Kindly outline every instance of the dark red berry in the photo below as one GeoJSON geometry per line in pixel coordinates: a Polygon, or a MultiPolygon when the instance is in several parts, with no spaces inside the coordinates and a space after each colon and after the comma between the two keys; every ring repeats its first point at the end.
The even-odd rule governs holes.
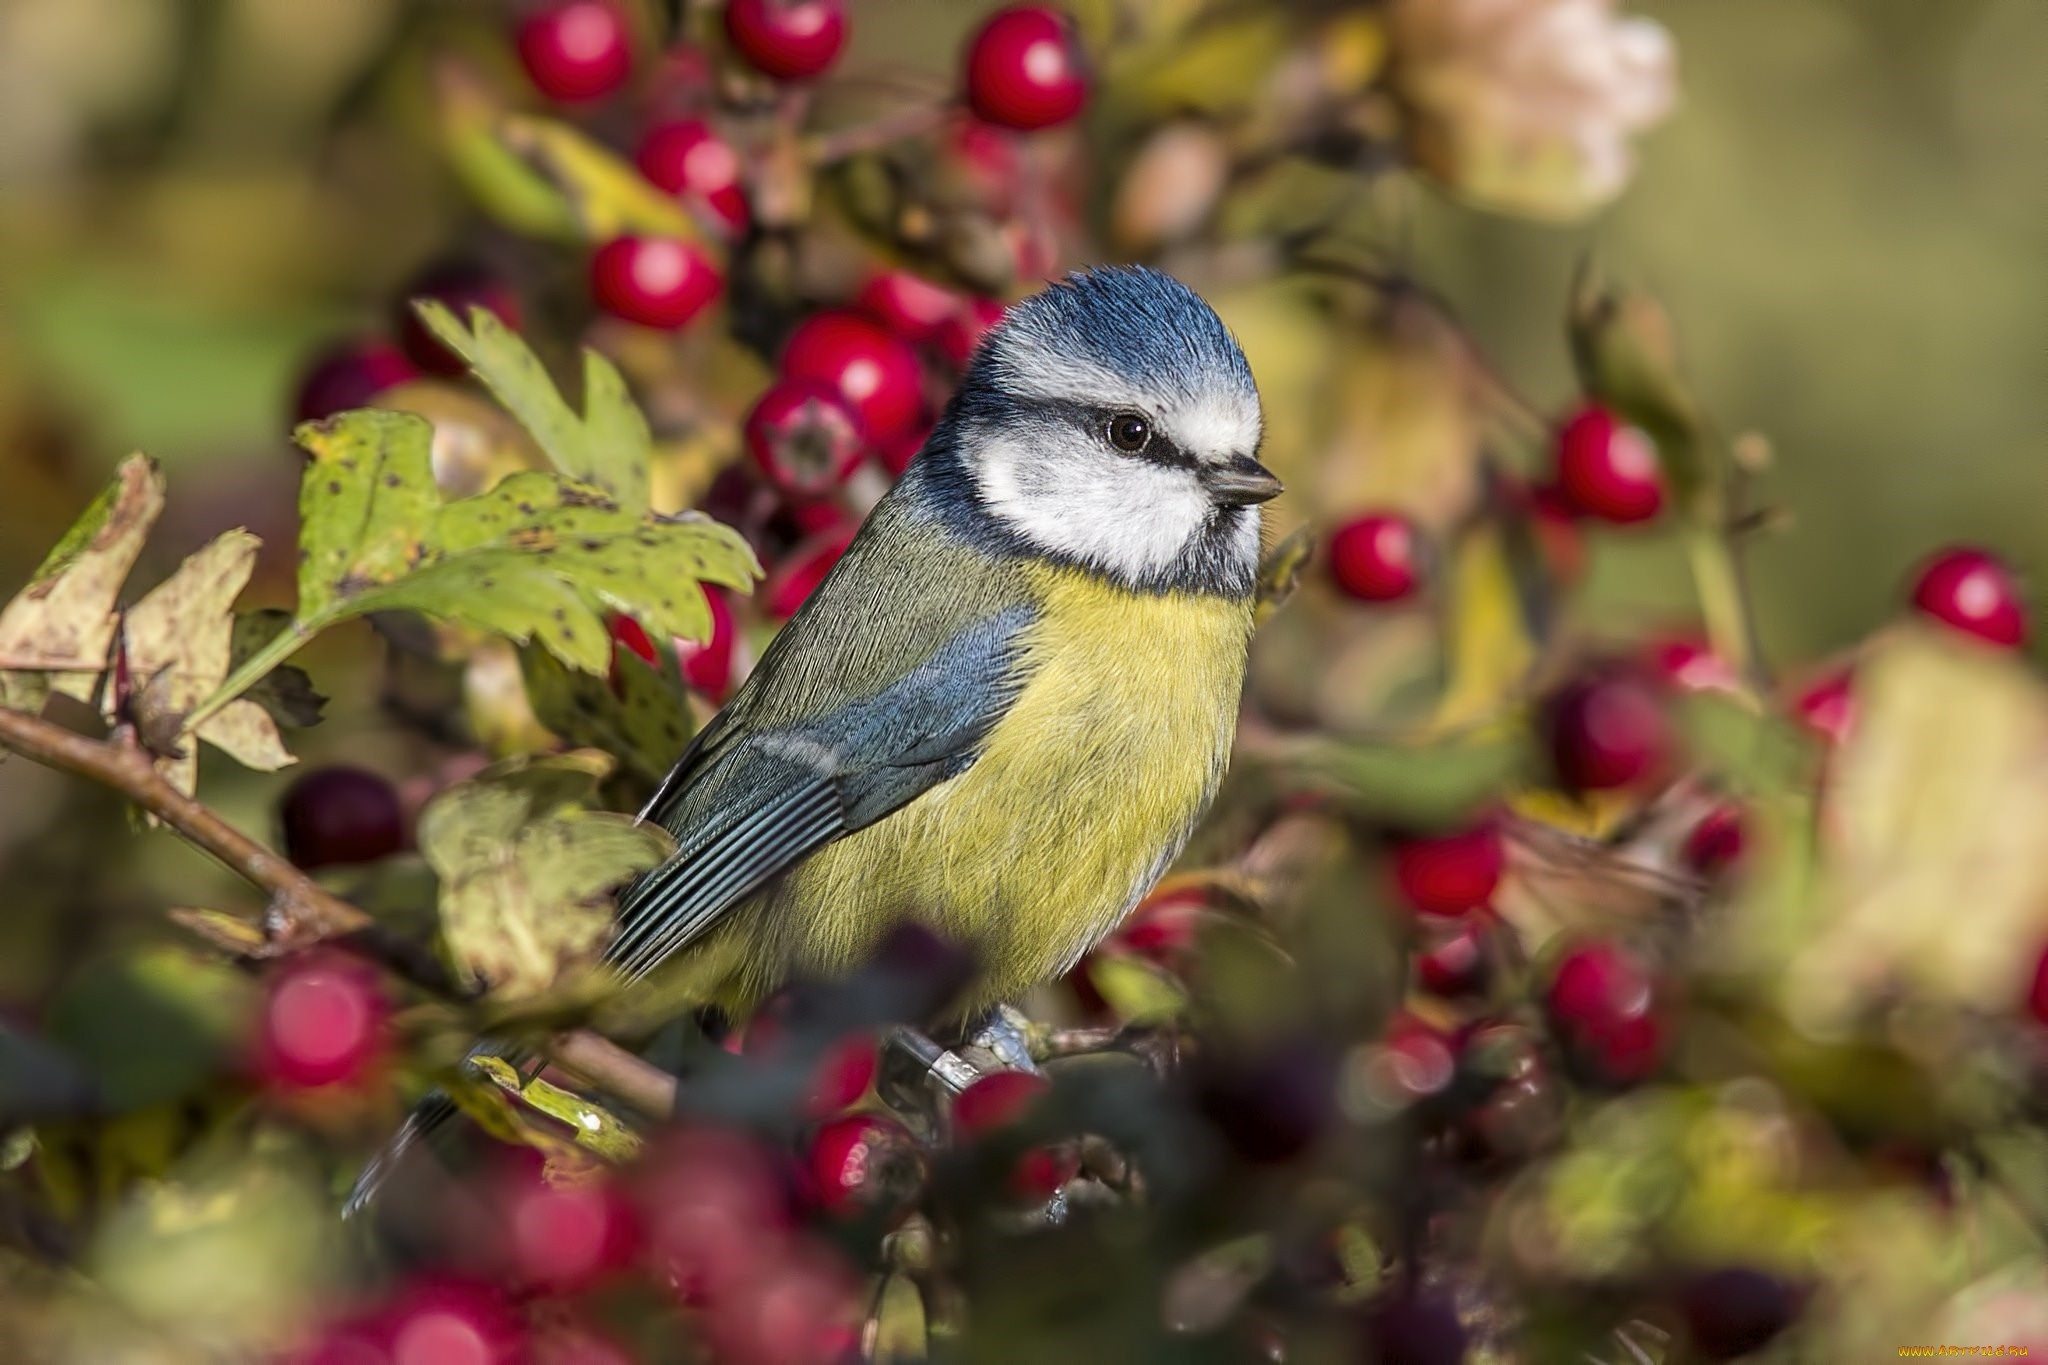
{"type": "Polygon", "coordinates": [[[806,1164],[814,1199],[828,1212],[841,1216],[865,1213],[897,1214],[909,1208],[923,1179],[923,1158],[912,1135],[896,1120],[873,1114],[855,1114],[823,1123],[811,1141],[806,1164]]]}
{"type": "Polygon", "coordinates": [[[814,381],[837,393],[859,420],[868,438],[879,445],[917,425],[923,410],[922,377],[916,355],[902,339],[860,314],[844,311],[826,311],[806,319],[790,334],[780,365],[786,378],[814,381]]]}
{"type": "Polygon", "coordinates": [[[1778,1276],[1751,1267],[1731,1266],[1696,1273],[1686,1278],[1678,1293],[1679,1307],[1694,1345],[1707,1360],[1733,1360],[1761,1349],[1793,1323],[1801,1313],[1805,1296],[1798,1287],[1778,1276]]]}
{"type": "Polygon", "coordinates": [[[484,1285],[439,1278],[415,1282],[401,1289],[381,1315],[385,1348],[382,1365],[514,1365],[525,1356],[526,1330],[518,1314],[499,1292],[484,1285]]]}
{"type": "Polygon", "coordinates": [[[1479,994],[1485,990],[1490,974],[1486,934],[1478,924],[1463,924],[1446,934],[1435,937],[1418,951],[1415,958],[1416,985],[1419,989],[1436,996],[1450,998],[1479,994]]]}
{"type": "Polygon", "coordinates": [[[1663,477],[1656,446],[1642,430],[1625,424],[1604,406],[1588,405],[1569,418],[1559,430],[1557,445],[1557,485],[1566,500],[1583,515],[1616,524],[1636,523],[1652,519],[1662,508],[1665,496],[1663,477]]]}
{"type": "Polygon", "coordinates": [[[367,407],[383,392],[419,378],[419,370],[399,347],[381,339],[370,338],[341,343],[319,354],[303,373],[294,402],[295,421],[320,421],[341,412],[367,407]]]}
{"type": "Polygon", "coordinates": [[[1184,966],[1195,947],[1202,929],[1213,915],[1207,896],[1198,890],[1181,890],[1157,894],[1144,901],[1126,918],[1104,946],[1110,950],[1125,952],[1172,971],[1184,966]]]}
{"type": "Polygon", "coordinates": [[[816,498],[839,486],[863,460],[868,450],[857,418],[834,390],[815,380],[784,379],[770,387],[756,403],[744,423],[743,434],[749,452],[772,484],[783,492],[799,498],[816,498]]]}
{"type": "Polygon", "coordinates": [[[608,0],[569,0],[541,7],[519,23],[515,41],[521,61],[534,87],[550,99],[565,102],[582,102],[600,98],[620,88],[631,75],[633,57],[630,27],[621,11],[608,0]]]}
{"type": "Polygon", "coordinates": [[[805,80],[824,73],[838,57],[847,36],[843,0],[729,0],[725,8],[725,30],[735,51],[759,72],[780,80],[805,80]]]}
{"type": "Polygon", "coordinates": [[[1411,520],[1397,513],[1369,513],[1342,524],[1329,537],[1330,577],[1339,589],[1356,600],[1373,603],[1397,602],[1414,594],[1421,580],[1419,533],[1411,520]]]}
{"type": "Polygon", "coordinates": [[[1195,1105],[1235,1154],[1251,1164],[1276,1164],[1291,1161],[1309,1148],[1326,1130],[1335,1112],[1337,1070],[1336,1059],[1323,1039],[1294,1038],[1275,1041],[1249,1052],[1204,1057],[1194,1072],[1195,1105]]]}
{"type": "Polygon", "coordinates": [[[1040,1074],[1002,1069],[982,1076],[952,1100],[952,1116],[956,1130],[963,1139],[973,1139],[1016,1123],[1033,1110],[1051,1090],[1050,1082],[1040,1074]]]}
{"type": "Polygon", "coordinates": [[[733,148],[705,120],[692,118],[664,122],[649,130],[638,147],[635,164],[652,184],[702,208],[729,236],[744,234],[751,220],[739,158],[733,148]]]}
{"type": "Polygon", "coordinates": [[[1613,943],[1593,942],[1574,948],[1558,962],[1546,993],[1546,1004],[1553,1026],[1573,1057],[1598,1080],[1610,1084],[1626,1084],[1646,1078],[1661,1061],[1664,1045],[1663,1025],[1655,1009],[1655,990],[1647,969],[1628,951],[1613,943]]]}
{"type": "Polygon", "coordinates": [[[498,1192],[496,1204],[505,1216],[510,1267],[518,1283],[558,1293],[579,1291],[627,1268],[637,1254],[639,1243],[638,1218],[626,1194],[605,1177],[574,1183],[549,1183],[537,1169],[521,1168],[498,1192]]]}
{"type": "Polygon", "coordinates": [[[1044,6],[1022,5],[1003,9],[991,16],[971,39],[966,56],[965,85],[969,105],[979,118],[996,125],[1022,130],[1042,129],[1069,121],[1081,112],[1088,99],[1088,85],[1072,24],[1062,12],[1044,6]]]}
{"type": "Polygon", "coordinates": [[[2009,567],[1999,557],[1977,547],[1959,546],[1938,551],[1920,566],[1912,589],[1912,605],[1924,616],[2000,647],[2017,648],[2026,642],[2029,625],[2016,580],[2009,567]]]}
{"type": "Polygon", "coordinates": [[[1700,877],[1711,880],[1727,873],[1741,861],[1747,844],[1747,823],[1741,806],[1730,803],[1712,808],[1689,832],[1682,849],[1685,864],[1700,877]]]}
{"type": "Polygon", "coordinates": [[[293,781],[280,800],[280,817],[286,856],[303,869],[371,862],[402,850],[408,843],[406,819],[399,793],[387,779],[365,770],[345,765],[312,770],[293,781]]]}
{"type": "Polygon", "coordinates": [[[2044,949],[2035,965],[2026,1001],[2027,1010],[2036,1022],[2048,1027],[2048,949],[2044,949]]]}
{"type": "Polygon", "coordinates": [[[1466,1359],[1466,1333],[1453,1306],[1446,1300],[1420,1291],[1396,1292],[1369,1305],[1365,1311],[1366,1333],[1376,1365],[1458,1365],[1466,1359]]]}
{"type": "Polygon", "coordinates": [[[1434,915],[1459,915],[1487,904],[1505,872],[1506,844],[1498,824],[1490,820],[1446,834],[1406,836],[1394,842],[1391,852],[1395,880],[1404,898],[1415,910],[1434,915]]]}
{"type": "Polygon", "coordinates": [[[963,306],[941,324],[934,339],[937,350],[954,368],[964,370],[972,360],[984,338],[1004,317],[1007,308],[1000,300],[977,296],[968,299],[963,306]]]}
{"type": "Polygon", "coordinates": [[[852,531],[835,528],[812,538],[795,548],[763,586],[760,599],[763,609],[775,619],[786,619],[796,613],[823,581],[844,554],[852,540],[852,531]]]}
{"type": "Polygon", "coordinates": [[[863,286],[856,300],[858,306],[881,324],[913,343],[935,340],[942,326],[967,306],[967,300],[957,291],[930,281],[907,270],[894,269],[878,272],[863,286]]]}
{"type": "Polygon", "coordinates": [[[708,637],[701,641],[690,641],[677,637],[673,643],[681,674],[685,684],[715,703],[722,704],[731,691],[736,653],[737,631],[726,590],[708,584],[701,586],[710,610],[711,623],[708,637]]]}
{"type": "Polygon", "coordinates": [[[330,952],[315,952],[288,960],[267,976],[256,1038],[256,1071],[263,1081],[274,1088],[290,1091],[359,1083],[373,1074],[384,1052],[390,1003],[374,970],[362,962],[330,952]]]}
{"type": "Polygon", "coordinates": [[[1549,698],[1542,712],[1542,728],[1555,776],[1564,789],[1579,792],[1618,789],[1655,776],[1665,765],[1673,744],[1670,723],[1656,694],[1641,680],[1627,673],[1594,674],[1567,684],[1549,698]]]}
{"type": "Polygon", "coordinates": [[[600,308],[625,321],[654,329],[677,330],[689,324],[723,293],[724,281],[716,265],[698,246],[680,238],[625,236],[608,241],[593,254],[591,266],[592,297],[600,308]]]}
{"type": "Polygon", "coordinates": [[[423,371],[451,377],[465,373],[468,363],[436,338],[418,315],[413,303],[422,299],[441,303],[466,324],[473,309],[487,310],[513,329],[520,325],[521,313],[518,299],[509,282],[486,267],[467,261],[447,261],[434,264],[414,276],[400,291],[395,326],[400,343],[409,358],[423,371]]]}

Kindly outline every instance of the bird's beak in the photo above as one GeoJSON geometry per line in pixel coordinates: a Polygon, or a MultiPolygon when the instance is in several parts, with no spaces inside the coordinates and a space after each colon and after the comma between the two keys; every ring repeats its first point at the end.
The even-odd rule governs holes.
{"type": "Polygon", "coordinates": [[[1204,466],[1199,474],[1200,482],[1216,502],[1232,506],[1244,506],[1266,502],[1283,492],[1282,481],[1270,470],[1250,457],[1239,457],[1227,463],[1204,466]]]}

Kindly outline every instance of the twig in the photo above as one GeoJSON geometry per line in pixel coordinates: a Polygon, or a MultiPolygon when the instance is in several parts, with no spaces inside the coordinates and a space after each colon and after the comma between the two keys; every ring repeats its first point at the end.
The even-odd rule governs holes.
{"type": "MultiPolygon", "coordinates": [[[[272,898],[266,921],[240,933],[228,917],[174,910],[173,919],[225,949],[248,957],[265,957],[327,938],[368,958],[437,995],[461,1000],[465,993],[430,955],[391,935],[366,912],[323,889],[294,864],[233,827],[211,809],[169,783],[125,729],[106,741],[94,740],[27,712],[0,706],[0,745],[29,759],[116,790],[272,898]]],[[[674,1112],[676,1078],[589,1030],[570,1030],[553,1035],[546,1050],[550,1058],[607,1093],[650,1115],[665,1117],[674,1112]]]]}
{"type": "Polygon", "coordinates": [[[890,113],[868,122],[814,136],[806,140],[805,150],[807,158],[813,166],[829,166],[857,155],[882,148],[902,140],[921,135],[939,126],[953,107],[948,101],[934,104],[914,105],[890,113]]]}

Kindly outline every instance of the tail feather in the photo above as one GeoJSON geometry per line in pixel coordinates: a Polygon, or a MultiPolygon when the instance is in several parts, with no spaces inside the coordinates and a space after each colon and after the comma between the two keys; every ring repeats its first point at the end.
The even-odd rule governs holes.
{"type": "Polygon", "coordinates": [[[369,1208],[407,1153],[457,1112],[457,1106],[444,1094],[437,1091],[427,1096],[412,1112],[380,1151],[367,1162],[359,1174],[342,1208],[343,1220],[353,1218],[369,1208]]]}

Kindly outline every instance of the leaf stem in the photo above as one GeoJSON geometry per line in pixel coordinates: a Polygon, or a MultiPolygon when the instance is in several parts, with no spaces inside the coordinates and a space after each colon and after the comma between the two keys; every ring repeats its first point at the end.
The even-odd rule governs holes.
{"type": "Polygon", "coordinates": [[[1688,533],[1688,553],[1709,641],[1715,653],[1752,687],[1758,683],[1755,643],[1740,574],[1727,536],[1714,527],[1696,527],[1688,533]]]}
{"type": "Polygon", "coordinates": [[[321,617],[308,620],[295,619],[270,642],[248,657],[224,679],[214,691],[194,706],[184,719],[181,733],[189,735],[252,687],[306,644],[328,622],[321,617]]]}

